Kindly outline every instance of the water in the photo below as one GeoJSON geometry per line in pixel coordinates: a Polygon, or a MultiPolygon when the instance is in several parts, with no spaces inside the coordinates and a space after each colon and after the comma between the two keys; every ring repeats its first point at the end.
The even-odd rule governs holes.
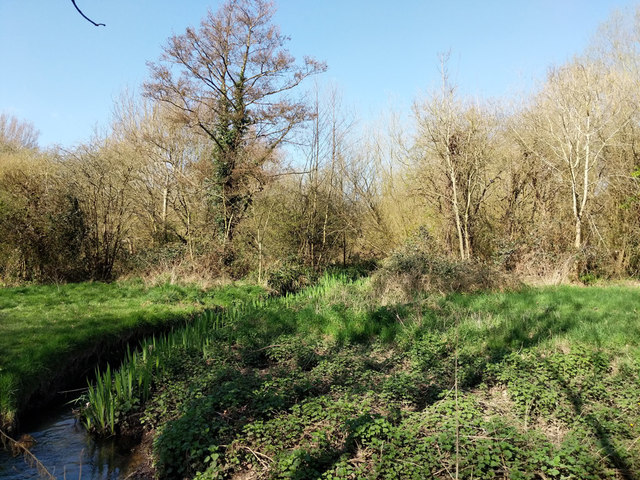
{"type": "MultiPolygon", "coordinates": [[[[119,439],[96,440],[90,436],[69,410],[62,410],[47,419],[26,428],[26,432],[38,442],[29,449],[56,478],[63,480],[114,480],[123,479],[133,466],[134,460],[131,450],[131,445],[124,445],[119,439]]],[[[21,456],[13,458],[8,452],[0,449],[0,480],[24,480],[41,478],[35,468],[30,467],[21,456]]]]}

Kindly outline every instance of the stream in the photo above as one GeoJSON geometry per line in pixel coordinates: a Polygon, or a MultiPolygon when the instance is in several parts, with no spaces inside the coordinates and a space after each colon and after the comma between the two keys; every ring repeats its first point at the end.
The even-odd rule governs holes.
{"type": "MultiPolygon", "coordinates": [[[[131,452],[131,445],[125,447],[118,438],[99,440],[91,437],[73,415],[68,407],[54,412],[45,418],[24,425],[23,432],[32,436],[37,443],[29,449],[56,478],[63,480],[121,480],[128,474],[131,467],[135,467],[135,459],[131,452]]],[[[12,457],[9,452],[0,449],[0,480],[21,480],[41,478],[35,468],[30,467],[22,456],[12,457]]]]}

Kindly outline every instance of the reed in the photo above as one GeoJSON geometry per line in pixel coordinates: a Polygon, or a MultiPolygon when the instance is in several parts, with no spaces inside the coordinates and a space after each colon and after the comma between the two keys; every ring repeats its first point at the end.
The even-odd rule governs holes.
{"type": "Polygon", "coordinates": [[[0,415],[0,427],[8,429],[14,426],[19,414],[27,409],[36,392],[50,390],[52,396],[87,358],[120,348],[124,339],[151,329],[162,330],[187,323],[195,315],[207,309],[224,308],[239,302],[245,302],[266,293],[261,288],[253,285],[229,285],[205,291],[198,285],[165,285],[147,286],[139,279],[105,284],[96,282],[75,284],[30,286],[0,289],[0,415]]]}
{"type": "Polygon", "coordinates": [[[223,312],[206,311],[199,315],[187,326],[175,329],[165,334],[155,335],[142,341],[139,348],[133,352],[128,348],[124,358],[118,369],[113,371],[109,364],[104,371],[96,371],[94,383],[89,383],[88,391],[82,399],[84,403],[81,413],[85,426],[90,430],[102,435],[116,434],[117,423],[135,408],[144,404],[148,399],[152,391],[154,376],[164,371],[164,365],[171,354],[171,351],[177,347],[190,350],[200,350],[204,355],[211,342],[211,333],[239,319],[249,308],[254,309],[260,303],[252,303],[250,307],[243,305],[232,307],[223,312]]]}
{"type": "Polygon", "coordinates": [[[81,414],[88,429],[103,435],[115,433],[118,422],[134,409],[142,407],[151,395],[154,387],[154,378],[165,372],[165,366],[176,349],[198,352],[206,356],[217,332],[225,328],[225,340],[230,344],[236,343],[238,336],[246,333],[247,326],[232,328],[248,320],[271,312],[276,316],[283,311],[290,310],[294,312],[312,304],[314,310],[318,310],[331,292],[348,284],[357,284],[360,280],[353,282],[345,275],[327,275],[319,279],[317,284],[296,293],[289,293],[281,297],[264,298],[252,298],[230,306],[222,310],[206,310],[199,314],[187,325],[173,329],[165,334],[155,335],[142,341],[139,348],[132,352],[129,348],[118,370],[114,371],[108,365],[104,372],[96,372],[96,380],[89,387],[81,414]]]}

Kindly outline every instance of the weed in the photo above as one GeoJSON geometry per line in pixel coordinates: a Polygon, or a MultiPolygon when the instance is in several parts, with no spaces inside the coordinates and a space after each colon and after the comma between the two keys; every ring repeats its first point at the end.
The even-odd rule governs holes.
{"type": "MultiPolygon", "coordinates": [[[[247,302],[199,318],[189,326],[151,340],[130,356],[150,368],[150,394],[132,406],[140,411],[145,428],[156,431],[153,454],[159,478],[240,478],[244,477],[349,479],[354,478],[461,478],[494,479],[632,478],[640,469],[640,455],[637,450],[637,426],[640,422],[640,346],[637,335],[636,290],[615,288],[544,288],[505,293],[434,296],[419,304],[385,305],[373,296],[369,280],[325,277],[315,286],[277,298],[247,302]],[[503,405],[496,405],[488,391],[504,391],[503,405]]],[[[117,398],[138,394],[135,370],[126,365],[111,374],[112,394],[117,398]]],[[[122,417],[115,414],[116,432],[122,417]]]]}

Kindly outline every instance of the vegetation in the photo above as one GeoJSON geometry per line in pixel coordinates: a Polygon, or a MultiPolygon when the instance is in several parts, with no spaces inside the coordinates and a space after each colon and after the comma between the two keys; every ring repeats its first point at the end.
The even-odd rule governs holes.
{"type": "Polygon", "coordinates": [[[351,280],[325,276],[317,285],[294,295],[248,303],[222,314],[205,316],[190,326],[144,344],[138,354],[129,355],[119,370],[105,372],[86,399],[85,422],[96,431],[108,434],[131,429],[131,422],[141,422],[147,432],[154,432],[153,453],[155,469],[160,478],[232,478],[238,476],[276,478],[592,478],[633,478],[640,469],[636,430],[640,416],[640,333],[635,309],[640,295],[633,287],[561,287],[527,288],[511,292],[423,296],[411,304],[384,305],[373,292],[370,279],[351,280]],[[113,414],[95,415],[110,398],[113,414]],[[134,385],[133,389],[122,388],[120,377],[134,385]],[[135,388],[146,375],[148,388],[135,388]]]}
{"type": "Polygon", "coordinates": [[[146,95],[168,106],[188,124],[198,128],[212,144],[208,196],[215,207],[217,234],[228,254],[238,225],[256,193],[265,181],[261,168],[272,160],[273,152],[283,141],[293,127],[311,118],[311,113],[306,104],[285,95],[307,77],[324,71],[326,66],[306,56],[303,65],[297,65],[294,59],[284,47],[286,39],[271,21],[274,14],[273,4],[264,0],[241,0],[225,3],[215,15],[211,11],[203,20],[199,30],[188,28],[185,34],[171,37],[159,62],[151,65],[151,81],[145,84],[146,95]]]}
{"type": "Polygon", "coordinates": [[[274,5],[264,0],[225,1],[218,11],[207,13],[199,26],[170,37],[159,60],[149,62],[150,72],[141,97],[123,95],[116,103],[108,131],[69,151],[39,150],[34,125],[0,113],[0,281],[7,285],[35,282],[110,280],[126,275],[149,276],[164,274],[183,279],[243,278],[248,275],[261,282],[284,271],[313,271],[316,276],[328,266],[382,260],[419,235],[443,261],[460,260],[538,281],[555,282],[636,276],[640,262],[639,183],[637,155],[639,114],[637,81],[640,59],[636,48],[639,15],[614,15],[598,32],[586,52],[550,69],[547,77],[521,104],[462,98],[448,77],[446,56],[441,57],[441,86],[414,103],[412,120],[400,129],[392,121],[377,130],[357,123],[336,89],[318,87],[311,94],[302,90],[309,79],[324,72],[325,64],[310,57],[297,60],[287,50],[288,39],[274,23],[274,5]]]}
{"type": "Polygon", "coordinates": [[[97,435],[149,435],[155,472],[161,478],[511,478],[515,479],[636,478],[640,469],[637,426],[640,419],[640,340],[635,287],[601,286],[604,280],[636,280],[640,270],[639,55],[640,8],[635,15],[615,16],[602,27],[585,53],[551,69],[537,90],[517,106],[462,98],[448,78],[446,56],[441,57],[442,86],[415,102],[410,126],[356,129],[336,89],[300,90],[309,78],[324,71],[325,64],[309,57],[297,62],[286,48],[288,40],[273,23],[274,6],[266,0],[230,0],[206,15],[199,27],[171,37],[144,84],[142,97],[124,96],[117,101],[109,131],[69,151],[39,149],[35,126],[0,112],[0,284],[0,412],[4,425],[13,421],[19,408],[45,394],[68,370],[96,378],[79,404],[85,426],[97,435]],[[188,282],[218,283],[222,279],[243,279],[261,286],[232,286],[206,291],[188,282]],[[125,345],[147,333],[137,350],[125,345]],[[122,365],[106,354],[120,349],[122,365]],[[574,286],[526,287],[571,282],[574,286]]]}
{"type": "Polygon", "coordinates": [[[0,412],[3,423],[11,423],[20,409],[38,398],[51,398],[67,381],[73,371],[79,381],[91,374],[92,365],[113,358],[117,351],[123,351],[128,341],[157,330],[165,330],[183,324],[197,312],[229,305],[260,294],[261,288],[228,286],[217,290],[206,291],[197,286],[162,285],[147,287],[140,280],[110,284],[94,283],[6,288],[0,290],[0,412]]]}

